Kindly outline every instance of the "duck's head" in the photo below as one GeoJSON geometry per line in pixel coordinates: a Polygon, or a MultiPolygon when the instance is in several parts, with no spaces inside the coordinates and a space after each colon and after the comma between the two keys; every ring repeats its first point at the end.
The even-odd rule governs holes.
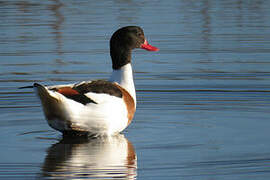
{"type": "Polygon", "coordinates": [[[127,64],[131,62],[131,51],[136,48],[141,48],[150,51],[158,51],[159,49],[155,47],[150,45],[146,39],[143,31],[140,27],[136,26],[127,26],[119,29],[112,35],[110,42],[110,53],[112,60],[113,69],[118,69],[127,64]]]}

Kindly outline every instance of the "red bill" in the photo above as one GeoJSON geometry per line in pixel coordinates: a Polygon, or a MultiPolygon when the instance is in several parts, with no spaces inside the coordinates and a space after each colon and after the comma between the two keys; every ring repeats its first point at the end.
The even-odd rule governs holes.
{"type": "Polygon", "coordinates": [[[148,50],[149,51],[159,51],[159,48],[153,46],[148,43],[146,39],[145,40],[144,44],[141,45],[141,48],[144,49],[148,50]]]}

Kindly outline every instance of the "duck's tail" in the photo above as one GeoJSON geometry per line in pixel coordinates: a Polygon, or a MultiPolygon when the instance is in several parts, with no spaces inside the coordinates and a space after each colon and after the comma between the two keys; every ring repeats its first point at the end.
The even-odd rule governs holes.
{"type": "Polygon", "coordinates": [[[40,99],[43,109],[45,115],[49,125],[55,129],[61,131],[63,131],[66,123],[67,123],[67,116],[65,112],[65,109],[62,103],[60,95],[49,90],[44,86],[40,84],[36,83],[34,83],[33,87],[37,95],[40,99]]]}
{"type": "Polygon", "coordinates": [[[32,86],[26,86],[20,87],[17,89],[23,89],[30,88],[34,88],[33,84],[32,86]]]}
{"type": "Polygon", "coordinates": [[[34,83],[33,87],[36,93],[40,99],[42,103],[42,105],[47,107],[48,106],[53,106],[53,104],[55,104],[59,103],[59,97],[57,97],[55,93],[50,92],[46,87],[40,84],[36,83],[34,83]]]}

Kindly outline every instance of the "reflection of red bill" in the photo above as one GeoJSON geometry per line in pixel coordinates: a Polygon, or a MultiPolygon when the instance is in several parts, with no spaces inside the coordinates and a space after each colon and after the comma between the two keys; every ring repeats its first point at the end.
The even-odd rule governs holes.
{"type": "Polygon", "coordinates": [[[144,44],[141,45],[141,48],[144,49],[148,50],[149,51],[159,51],[159,49],[158,48],[153,46],[148,43],[146,39],[145,38],[144,44]]]}

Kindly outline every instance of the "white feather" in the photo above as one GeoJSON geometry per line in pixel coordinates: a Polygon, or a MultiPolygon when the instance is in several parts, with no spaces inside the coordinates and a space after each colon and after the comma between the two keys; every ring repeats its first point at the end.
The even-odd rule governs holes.
{"type": "Polygon", "coordinates": [[[109,81],[113,82],[117,82],[122,87],[127,90],[132,97],[135,103],[135,107],[136,105],[136,94],[135,87],[133,79],[133,73],[131,64],[130,63],[123,66],[118,70],[113,70],[112,74],[109,80],[109,81]]]}
{"type": "Polygon", "coordinates": [[[99,134],[105,134],[110,135],[121,132],[127,125],[128,121],[127,116],[127,111],[126,106],[122,98],[120,98],[106,94],[86,93],[88,94],[85,95],[94,100],[98,104],[90,103],[84,106],[80,113],[77,117],[74,117],[74,120],[77,120],[80,125],[85,126],[89,129],[90,132],[99,132],[99,134]]]}
{"type": "Polygon", "coordinates": [[[86,95],[90,98],[94,100],[98,104],[91,103],[84,105],[75,101],[68,99],[63,96],[62,102],[64,103],[70,116],[71,121],[74,125],[86,130],[94,134],[99,134],[110,135],[121,132],[126,126],[128,122],[127,117],[127,111],[126,106],[121,98],[120,98],[106,94],[87,93],[86,95]]]}

